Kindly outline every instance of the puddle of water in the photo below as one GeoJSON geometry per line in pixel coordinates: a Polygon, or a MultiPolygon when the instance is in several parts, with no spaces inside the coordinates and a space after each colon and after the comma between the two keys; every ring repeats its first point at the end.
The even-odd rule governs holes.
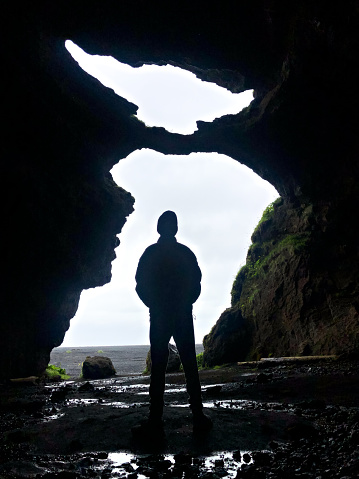
{"type": "MultiPolygon", "coordinates": [[[[232,399],[230,400],[218,400],[203,402],[203,407],[211,409],[212,408],[224,408],[235,409],[248,410],[253,409],[257,410],[274,411],[281,411],[294,412],[295,407],[291,404],[273,403],[262,403],[254,401],[242,400],[238,400],[232,399]]],[[[169,407],[181,407],[185,408],[189,407],[189,403],[184,404],[170,404],[169,407]]]]}
{"type": "Polygon", "coordinates": [[[103,406],[111,406],[117,408],[135,408],[139,407],[148,406],[148,404],[147,402],[133,403],[128,403],[117,401],[113,402],[102,403],[103,406]]]}
{"type": "Polygon", "coordinates": [[[246,400],[223,400],[217,401],[213,400],[215,401],[205,402],[204,401],[203,406],[207,408],[216,408],[220,407],[225,408],[248,409],[255,408],[255,404],[246,400]]]}
{"type": "Polygon", "coordinates": [[[65,402],[67,402],[67,406],[73,407],[78,406],[85,406],[93,404],[99,403],[99,400],[97,399],[69,399],[65,402]]]}
{"type": "Polygon", "coordinates": [[[112,385],[108,386],[96,387],[97,392],[98,391],[109,391],[115,393],[119,393],[119,394],[127,392],[134,392],[131,390],[136,389],[148,389],[150,385],[146,384],[142,384],[126,385],[122,384],[120,385],[112,385]]]}
{"type": "Polygon", "coordinates": [[[139,384],[135,385],[129,385],[124,387],[124,391],[125,393],[128,389],[131,393],[133,389],[140,389],[142,390],[147,389],[147,390],[149,389],[149,385],[147,384],[139,384]]]}
{"type": "Polygon", "coordinates": [[[52,414],[54,415],[47,416],[43,419],[45,422],[55,420],[60,418],[66,415],[64,414],[66,413],[58,413],[56,414],[52,414]]]}
{"type": "Polygon", "coordinates": [[[73,399],[67,400],[67,406],[71,407],[86,406],[94,404],[99,404],[102,406],[110,406],[118,408],[132,408],[141,407],[149,404],[144,402],[136,403],[131,403],[119,401],[113,401],[109,402],[101,401],[98,399],[92,399],[86,398],[88,399],[73,399]]]}
{"type": "MultiPolygon", "coordinates": [[[[184,387],[179,387],[177,388],[172,386],[171,388],[165,389],[165,394],[168,393],[182,393],[186,392],[186,388],[184,387]]],[[[149,391],[144,391],[146,392],[140,392],[137,394],[141,395],[145,395],[149,394],[149,391]]],[[[148,388],[149,388],[149,386],[145,386],[148,388]]]]}
{"type": "MultiPolygon", "coordinates": [[[[222,401],[217,401],[203,402],[203,407],[206,408],[217,408],[221,407],[224,408],[247,409],[255,408],[255,406],[251,404],[249,404],[247,400],[220,400],[222,401]]],[[[169,404],[170,407],[189,407],[189,403],[185,403],[187,404],[169,404]]]]}
{"type": "MultiPolygon", "coordinates": [[[[237,451],[235,454],[235,458],[233,457],[234,453],[232,452],[225,451],[221,452],[217,452],[209,456],[201,456],[193,458],[191,465],[198,464],[202,473],[207,472],[218,473],[221,477],[236,478],[238,469],[245,463],[249,463],[253,462],[250,456],[250,451],[237,451]]],[[[111,467],[111,473],[119,473],[124,472],[122,466],[125,465],[128,473],[128,463],[130,463],[134,472],[138,468],[137,457],[141,459],[141,456],[136,456],[129,453],[117,452],[108,454],[107,465],[111,467]]],[[[175,463],[174,455],[161,456],[161,460],[166,460],[170,461],[172,465],[169,468],[169,474],[173,470],[175,463]]],[[[141,479],[146,476],[139,474],[136,476],[141,479]]]]}
{"type": "Polygon", "coordinates": [[[44,387],[48,389],[60,389],[67,386],[67,385],[71,385],[75,384],[75,381],[69,380],[65,380],[67,381],[61,381],[61,384],[63,384],[66,386],[61,385],[60,387],[58,382],[47,383],[44,387]]]}
{"type": "MultiPolygon", "coordinates": [[[[245,463],[242,457],[246,454],[250,454],[249,451],[240,451],[240,458],[233,459],[233,453],[227,452],[219,452],[206,458],[204,463],[206,468],[215,473],[217,469],[221,470],[225,470],[227,474],[221,477],[236,477],[238,469],[241,465],[245,463]]],[[[254,462],[251,458],[249,462],[254,462]]]]}
{"type": "Polygon", "coordinates": [[[212,389],[218,387],[222,387],[226,384],[222,383],[218,383],[214,384],[206,385],[201,386],[201,389],[205,391],[205,390],[210,389],[212,389]]]}
{"type": "MultiPolygon", "coordinates": [[[[133,468],[136,469],[138,467],[135,462],[136,458],[133,454],[121,452],[116,452],[118,453],[109,453],[107,463],[110,463],[112,473],[119,473],[123,464],[131,463],[133,468]]],[[[137,475],[139,476],[136,476],[141,478],[145,476],[137,475]]]]}
{"type": "Polygon", "coordinates": [[[168,393],[179,393],[186,392],[186,388],[184,387],[182,387],[174,388],[173,387],[165,390],[165,394],[168,393]]]}

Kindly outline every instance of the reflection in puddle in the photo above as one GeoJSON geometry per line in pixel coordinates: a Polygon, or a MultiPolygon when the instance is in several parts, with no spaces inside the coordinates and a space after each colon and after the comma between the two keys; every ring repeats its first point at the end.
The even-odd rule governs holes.
{"type": "Polygon", "coordinates": [[[148,403],[141,403],[143,402],[137,403],[131,402],[113,401],[107,402],[102,400],[96,399],[90,399],[73,399],[67,400],[67,406],[71,407],[86,406],[92,405],[94,404],[98,404],[102,406],[111,406],[117,408],[124,408],[124,409],[140,407],[147,405],[148,407],[148,403]]]}
{"type": "Polygon", "coordinates": [[[60,383],[65,385],[59,387],[59,383],[57,382],[53,382],[45,384],[45,389],[55,389],[55,390],[63,388],[70,385],[73,386],[75,383],[75,381],[71,380],[65,380],[60,383]]]}
{"type": "Polygon", "coordinates": [[[99,403],[99,400],[97,399],[68,399],[67,401],[67,405],[71,407],[80,406],[85,406],[93,404],[99,403]]]}
{"type": "Polygon", "coordinates": [[[134,392],[132,391],[137,389],[141,390],[150,388],[148,384],[140,384],[126,385],[120,384],[122,385],[111,385],[99,387],[96,387],[96,391],[108,391],[112,392],[117,393],[134,392]]]}
{"type": "Polygon", "coordinates": [[[255,408],[255,403],[247,400],[225,400],[217,401],[213,401],[205,402],[204,401],[203,406],[207,408],[216,408],[220,407],[227,408],[246,409],[250,409],[255,408]]]}
{"type": "MultiPolygon", "coordinates": [[[[224,408],[244,410],[252,410],[281,411],[294,412],[295,408],[294,405],[288,404],[270,402],[266,403],[262,403],[254,401],[242,400],[236,400],[233,399],[229,400],[223,400],[203,402],[203,408],[224,408]]],[[[167,406],[174,407],[180,407],[185,408],[189,407],[189,403],[184,404],[170,404],[167,406]]]]}
{"type": "MultiPolygon", "coordinates": [[[[246,400],[223,400],[219,401],[213,401],[203,402],[203,407],[206,408],[216,408],[220,407],[224,408],[249,409],[255,408],[255,404],[253,402],[253,404],[246,400]]],[[[189,403],[185,403],[187,404],[171,404],[168,406],[175,407],[189,407],[189,403]]]]}
{"type": "Polygon", "coordinates": [[[181,387],[175,388],[171,387],[173,388],[167,389],[166,388],[165,393],[181,393],[186,392],[186,388],[185,387],[181,387]]]}
{"type": "Polygon", "coordinates": [[[116,401],[114,402],[110,402],[102,403],[102,405],[107,406],[111,406],[117,408],[134,408],[148,406],[148,404],[147,402],[141,403],[128,403],[116,401]]]}
{"type": "MultiPolygon", "coordinates": [[[[226,472],[225,476],[222,476],[222,473],[218,474],[222,477],[237,477],[238,468],[245,462],[242,457],[246,457],[249,453],[248,451],[237,451],[235,460],[233,457],[233,453],[227,452],[218,453],[214,455],[205,458],[204,465],[205,463],[205,467],[216,474],[217,473],[224,470],[226,472]]],[[[249,462],[252,462],[252,459],[250,458],[249,462]]]]}
{"type": "MultiPolygon", "coordinates": [[[[136,463],[136,457],[132,454],[121,452],[116,453],[110,453],[108,456],[108,461],[113,464],[109,464],[113,467],[111,472],[118,474],[122,472],[134,472],[138,467],[136,463]]],[[[136,478],[142,479],[146,476],[140,474],[136,474],[136,478]]]]}
{"type": "Polygon", "coordinates": [[[201,475],[208,472],[217,476],[233,478],[237,476],[238,470],[243,464],[253,462],[249,451],[238,451],[232,452],[225,451],[218,452],[210,456],[206,456],[189,457],[189,462],[184,463],[180,461],[176,462],[176,457],[173,455],[168,455],[155,457],[153,456],[136,456],[132,454],[122,452],[112,453],[108,455],[107,465],[111,468],[111,472],[119,474],[134,472],[138,478],[148,477],[136,472],[139,468],[139,464],[143,466],[144,464],[150,467],[153,475],[155,475],[156,465],[161,468],[160,464],[168,462],[166,469],[169,474],[174,473],[174,468],[180,467],[184,465],[198,468],[197,472],[201,475]]]}
{"type": "Polygon", "coordinates": [[[201,386],[201,389],[205,391],[208,389],[211,390],[211,389],[220,388],[224,386],[226,384],[221,383],[217,383],[215,384],[205,385],[201,386]]]}
{"type": "Polygon", "coordinates": [[[44,418],[44,420],[45,422],[55,420],[60,418],[66,415],[63,413],[56,413],[58,414],[53,414],[44,418]]]}

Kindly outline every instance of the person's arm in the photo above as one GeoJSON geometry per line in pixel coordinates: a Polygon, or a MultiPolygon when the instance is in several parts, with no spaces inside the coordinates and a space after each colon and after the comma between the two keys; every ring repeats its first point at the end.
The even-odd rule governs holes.
{"type": "Polygon", "coordinates": [[[197,300],[200,295],[201,291],[201,282],[202,274],[195,255],[192,251],[190,251],[191,255],[190,261],[191,267],[190,266],[191,275],[191,290],[190,292],[192,305],[197,300]]]}
{"type": "Polygon", "coordinates": [[[149,255],[147,249],[140,258],[135,277],[136,281],[136,291],[138,295],[141,300],[146,306],[150,308],[151,300],[151,286],[149,276],[150,276],[149,271],[150,266],[149,261],[149,255]]]}

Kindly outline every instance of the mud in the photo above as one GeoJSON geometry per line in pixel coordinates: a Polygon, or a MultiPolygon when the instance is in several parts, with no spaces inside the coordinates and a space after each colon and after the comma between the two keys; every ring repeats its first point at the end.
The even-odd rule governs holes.
{"type": "Polygon", "coordinates": [[[21,382],[1,385],[0,392],[1,459],[0,477],[38,478],[127,477],[131,479],[146,477],[201,477],[208,479],[223,477],[266,477],[271,478],[292,477],[355,477],[359,464],[359,370],[357,361],[325,358],[321,360],[263,362],[228,366],[217,370],[200,371],[205,412],[213,421],[213,430],[202,436],[193,435],[191,414],[183,374],[171,374],[166,376],[165,440],[153,436],[134,440],[130,429],[146,418],[148,411],[148,392],[149,378],[145,376],[118,376],[111,379],[86,382],[81,380],[52,383],[21,382]]]}

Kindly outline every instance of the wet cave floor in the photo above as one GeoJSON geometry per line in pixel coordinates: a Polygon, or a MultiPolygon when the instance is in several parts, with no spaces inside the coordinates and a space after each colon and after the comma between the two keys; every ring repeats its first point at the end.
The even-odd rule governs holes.
{"type": "Polygon", "coordinates": [[[165,411],[164,416],[165,439],[150,437],[134,438],[130,429],[147,417],[149,376],[117,376],[110,379],[87,381],[81,380],[39,384],[23,382],[0,385],[0,478],[105,478],[118,477],[131,479],[199,477],[205,479],[215,479],[223,477],[243,478],[346,478],[359,477],[359,361],[328,358],[317,359],[309,358],[296,361],[273,361],[230,365],[219,369],[200,371],[205,412],[213,421],[213,429],[205,435],[194,435],[183,373],[166,375],[165,411]]]}

